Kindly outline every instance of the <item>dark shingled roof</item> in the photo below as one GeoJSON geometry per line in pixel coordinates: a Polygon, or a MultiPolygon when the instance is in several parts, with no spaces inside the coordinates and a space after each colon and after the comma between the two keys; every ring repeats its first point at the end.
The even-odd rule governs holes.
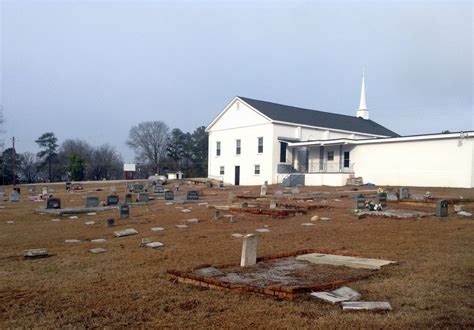
{"type": "Polygon", "coordinates": [[[353,116],[339,114],[320,111],[301,108],[274,103],[247,98],[239,96],[239,98],[266,116],[273,120],[311,126],[327,128],[377,135],[395,137],[401,136],[396,133],[371,120],[367,120],[353,116]]]}

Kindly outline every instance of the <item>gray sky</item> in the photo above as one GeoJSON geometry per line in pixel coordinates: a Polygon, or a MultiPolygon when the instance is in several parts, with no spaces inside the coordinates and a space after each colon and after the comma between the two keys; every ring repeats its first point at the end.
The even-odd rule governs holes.
{"type": "Polygon", "coordinates": [[[130,127],[142,121],[160,120],[186,131],[208,124],[236,94],[296,106],[353,115],[358,107],[362,66],[366,72],[367,103],[372,119],[402,135],[474,129],[473,92],[473,6],[471,1],[174,1],[33,1],[3,0],[1,4],[1,99],[5,120],[3,137],[7,143],[12,136],[18,137],[17,151],[37,151],[34,140],[47,130],[55,132],[60,142],[68,138],[82,138],[94,145],[109,143],[116,146],[126,160],[133,160],[133,153],[124,145],[130,127]]]}

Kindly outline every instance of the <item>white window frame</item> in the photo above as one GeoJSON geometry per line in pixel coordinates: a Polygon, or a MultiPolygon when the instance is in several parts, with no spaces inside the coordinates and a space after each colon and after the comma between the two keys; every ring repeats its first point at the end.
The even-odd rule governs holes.
{"type": "Polygon", "coordinates": [[[327,154],[327,161],[334,161],[334,157],[335,155],[334,151],[328,151],[327,154]],[[331,158],[333,159],[330,159],[330,153],[332,157],[331,158]]]}
{"type": "Polygon", "coordinates": [[[257,152],[258,154],[262,154],[264,150],[264,138],[262,137],[258,137],[257,140],[257,152]],[[261,143],[260,145],[260,141],[261,139],[261,143]],[[261,152],[260,150],[261,147],[261,152]]]}
{"type": "Polygon", "coordinates": [[[216,157],[220,157],[221,155],[221,141],[216,141],[216,157]]]}
{"type": "Polygon", "coordinates": [[[235,152],[236,155],[241,155],[241,148],[242,150],[241,146],[242,144],[241,139],[236,139],[235,152]]]}
{"type": "Polygon", "coordinates": [[[254,175],[260,175],[261,173],[261,168],[260,164],[255,164],[254,167],[254,175]],[[258,170],[258,174],[257,172],[258,170]]]}

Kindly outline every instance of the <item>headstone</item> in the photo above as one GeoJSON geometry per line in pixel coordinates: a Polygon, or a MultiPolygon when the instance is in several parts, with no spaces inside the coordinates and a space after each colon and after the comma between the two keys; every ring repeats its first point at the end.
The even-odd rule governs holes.
{"type": "Polygon", "coordinates": [[[407,187],[401,187],[400,190],[399,198],[400,200],[407,199],[410,197],[409,190],[407,187]]]}
{"type": "Polygon", "coordinates": [[[47,200],[47,204],[46,209],[61,209],[61,200],[58,198],[48,198],[47,200]]]}
{"type": "Polygon", "coordinates": [[[24,253],[24,257],[27,258],[43,258],[48,257],[48,250],[44,248],[39,248],[41,249],[35,249],[25,250],[24,253]]]}
{"type": "Polygon", "coordinates": [[[87,196],[86,199],[85,207],[98,207],[99,205],[99,197],[97,196],[87,196]]]}
{"type": "Polygon", "coordinates": [[[106,203],[108,206],[113,205],[118,205],[119,203],[119,196],[117,195],[108,195],[107,197],[107,201],[106,203]]]}
{"type": "Polygon", "coordinates": [[[129,204],[133,202],[133,199],[131,198],[133,198],[131,193],[126,193],[125,198],[125,203],[128,204],[129,204]]]}
{"type": "Polygon", "coordinates": [[[134,184],[133,187],[133,192],[138,193],[142,192],[144,189],[144,185],[142,184],[134,184]]]}
{"type": "Polygon", "coordinates": [[[269,205],[270,209],[275,209],[277,206],[277,204],[275,200],[271,200],[270,203],[270,207],[269,205]]]}
{"type": "Polygon", "coordinates": [[[234,201],[235,196],[233,192],[229,192],[228,195],[228,203],[233,203],[234,201]]]}
{"type": "Polygon", "coordinates": [[[101,243],[106,242],[106,239],[101,238],[99,239],[92,239],[91,242],[94,243],[101,243]]]}
{"type": "Polygon", "coordinates": [[[19,194],[21,194],[21,188],[17,187],[14,187],[13,190],[17,192],[19,194]]]}
{"type": "Polygon", "coordinates": [[[113,232],[116,237],[123,237],[138,234],[138,233],[135,229],[131,228],[129,229],[127,229],[120,231],[113,232]]]}
{"type": "Polygon", "coordinates": [[[138,195],[138,201],[141,202],[149,202],[149,193],[147,192],[140,192],[138,195]]]}
{"type": "Polygon", "coordinates": [[[106,252],[106,250],[102,248],[92,248],[94,249],[90,249],[89,251],[95,254],[97,254],[106,252]]]}
{"type": "Polygon", "coordinates": [[[216,268],[214,267],[207,267],[205,268],[201,268],[193,271],[196,276],[203,277],[213,277],[220,276],[224,275],[224,273],[216,268]]]}
{"type": "Polygon", "coordinates": [[[188,191],[187,194],[187,200],[199,200],[199,192],[197,191],[188,191]]]}
{"type": "Polygon", "coordinates": [[[398,201],[398,198],[396,194],[394,193],[387,193],[387,201],[398,201]]]}
{"type": "Polygon", "coordinates": [[[128,218],[130,215],[130,208],[128,204],[123,204],[121,205],[120,206],[120,218],[128,218]]]}
{"type": "Polygon", "coordinates": [[[295,188],[291,188],[291,194],[299,194],[300,192],[300,190],[298,188],[294,187],[295,188]]]}
{"type": "Polygon", "coordinates": [[[150,242],[145,244],[145,247],[150,248],[151,248],[155,249],[160,248],[164,246],[164,244],[160,242],[155,241],[157,242],[150,242]]]}
{"type": "Polygon", "coordinates": [[[224,188],[224,181],[220,181],[219,184],[219,188],[224,188]]]}
{"type": "Polygon", "coordinates": [[[5,196],[5,192],[4,188],[0,188],[0,196],[3,196],[1,197],[5,196]]]}
{"type": "Polygon", "coordinates": [[[65,185],[66,185],[66,191],[70,191],[71,189],[71,185],[72,185],[70,181],[67,181],[65,185]]]}
{"type": "Polygon", "coordinates": [[[364,209],[365,207],[365,196],[361,194],[359,194],[355,196],[355,209],[364,209]]]}
{"type": "Polygon", "coordinates": [[[20,200],[20,195],[17,191],[13,190],[12,192],[11,190],[10,197],[10,202],[19,202],[20,200]]]}
{"type": "Polygon", "coordinates": [[[376,197],[377,203],[384,207],[386,206],[387,198],[387,194],[383,192],[381,193],[377,193],[376,197]]]}
{"type": "Polygon", "coordinates": [[[257,260],[257,251],[258,239],[256,235],[254,234],[249,234],[245,236],[244,235],[242,248],[241,261],[240,266],[243,267],[254,265],[256,264],[257,260]]]}
{"type": "Polygon", "coordinates": [[[318,221],[319,220],[319,216],[317,215],[313,216],[312,216],[310,220],[313,221],[318,221]]]}
{"type": "Polygon", "coordinates": [[[343,311],[362,310],[392,310],[391,305],[387,302],[343,302],[341,303],[343,311]]]}
{"type": "Polygon", "coordinates": [[[248,204],[249,203],[245,202],[241,204],[241,208],[248,208],[248,204]]]}
{"type": "Polygon", "coordinates": [[[219,210],[215,210],[213,218],[214,220],[218,220],[220,217],[220,212],[219,210]]]}
{"type": "Polygon", "coordinates": [[[162,185],[155,185],[154,188],[154,193],[159,194],[160,194],[164,193],[164,189],[162,185]]]}
{"type": "Polygon", "coordinates": [[[266,196],[268,188],[268,186],[266,185],[262,185],[261,187],[260,196],[266,196]]]}
{"type": "Polygon", "coordinates": [[[462,217],[464,218],[468,218],[472,217],[472,213],[464,211],[460,211],[456,213],[458,214],[457,215],[462,217]]]}
{"type": "Polygon", "coordinates": [[[439,217],[447,217],[448,215],[448,202],[445,200],[438,200],[436,204],[436,216],[439,217]]]}
{"type": "Polygon", "coordinates": [[[113,227],[114,225],[115,220],[114,218],[110,218],[106,220],[106,226],[109,227],[113,227]]]}
{"type": "Polygon", "coordinates": [[[48,195],[48,187],[42,187],[42,195],[48,195]]]}
{"type": "Polygon", "coordinates": [[[174,200],[174,195],[173,191],[165,191],[164,194],[164,199],[167,200],[174,200]]]}
{"type": "Polygon", "coordinates": [[[63,242],[68,243],[81,243],[81,241],[76,239],[67,239],[63,242]]]}
{"type": "Polygon", "coordinates": [[[206,182],[207,188],[212,188],[213,186],[213,185],[212,181],[208,181],[206,182]]]}
{"type": "Polygon", "coordinates": [[[34,186],[30,187],[28,189],[29,194],[30,193],[35,193],[36,191],[36,187],[34,186]]]}
{"type": "Polygon", "coordinates": [[[456,212],[460,212],[464,210],[464,205],[454,205],[454,211],[456,212]]]}

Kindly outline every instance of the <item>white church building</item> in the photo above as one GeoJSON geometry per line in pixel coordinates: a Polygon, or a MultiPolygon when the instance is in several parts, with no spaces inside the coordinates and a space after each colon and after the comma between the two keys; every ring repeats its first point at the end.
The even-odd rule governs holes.
{"type": "Polygon", "coordinates": [[[377,185],[437,187],[457,187],[470,188],[474,187],[474,131],[406,136],[402,136],[369,119],[369,112],[366,105],[365,84],[363,77],[360,104],[355,116],[351,116],[300,108],[237,96],[230,102],[206,128],[209,138],[208,172],[210,178],[236,185],[259,185],[266,181],[271,184],[283,183],[289,185],[295,184],[340,186],[345,185],[349,178],[361,177],[364,183],[373,183],[377,185]]]}

